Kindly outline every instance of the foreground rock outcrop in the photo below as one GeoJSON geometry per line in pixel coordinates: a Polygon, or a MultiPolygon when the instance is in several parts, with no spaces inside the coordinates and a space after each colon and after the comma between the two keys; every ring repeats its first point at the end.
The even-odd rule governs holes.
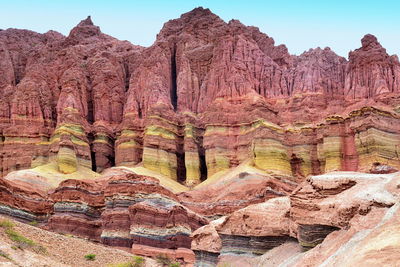
{"type": "Polygon", "coordinates": [[[397,262],[396,256],[391,254],[400,250],[395,226],[398,221],[398,210],[400,174],[398,172],[390,174],[367,174],[351,172],[335,172],[318,176],[311,176],[288,197],[274,198],[263,203],[255,204],[239,210],[226,217],[221,218],[197,230],[193,234],[192,249],[196,252],[196,266],[212,266],[218,263],[240,264],[246,266],[354,266],[354,264],[387,264],[392,265],[397,262]],[[387,239],[390,234],[394,234],[391,238],[387,239]]]}
{"type": "MultiPolygon", "coordinates": [[[[193,190],[180,193],[178,196],[182,204],[202,215],[213,218],[230,214],[235,211],[255,203],[260,203],[272,198],[289,195],[297,186],[296,182],[289,180],[292,177],[275,177],[255,172],[253,173],[244,171],[240,173],[240,168],[237,170],[233,169],[233,173],[226,173],[218,180],[202,186],[193,190]]],[[[254,170],[252,167],[246,169],[254,170]]]]}
{"type": "Polygon", "coordinates": [[[106,245],[131,248],[133,244],[172,249],[183,248],[190,248],[190,235],[192,231],[207,223],[208,221],[180,204],[173,193],[160,185],[157,179],[136,175],[132,173],[115,175],[94,181],[76,180],[66,180],[48,196],[54,203],[54,210],[45,228],[58,232],[69,233],[99,241],[106,245]]]}
{"type": "MultiPolygon", "coordinates": [[[[42,228],[56,232],[78,236],[110,246],[131,250],[136,254],[155,257],[159,254],[164,254],[164,249],[177,251],[173,255],[176,259],[180,259],[184,262],[194,263],[194,255],[190,248],[192,231],[208,223],[207,219],[185,207],[180,203],[176,194],[161,185],[156,178],[140,175],[126,169],[111,169],[97,179],[88,180],[68,179],[62,182],[55,188],[50,190],[40,183],[33,187],[29,183],[33,183],[37,180],[36,176],[19,177],[26,182],[0,179],[0,212],[25,222],[39,224],[42,228]],[[146,248],[140,252],[136,251],[137,247],[146,248]]],[[[13,174],[18,177],[19,172],[13,174]]]]}

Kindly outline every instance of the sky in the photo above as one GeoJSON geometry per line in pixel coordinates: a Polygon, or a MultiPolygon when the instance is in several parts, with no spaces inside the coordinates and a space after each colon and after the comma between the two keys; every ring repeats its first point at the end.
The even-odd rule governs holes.
{"type": "Polygon", "coordinates": [[[60,32],[65,35],[81,20],[91,15],[94,23],[101,28],[102,32],[122,40],[127,40],[137,45],[150,46],[155,40],[157,34],[165,22],[171,19],[178,18],[181,14],[189,11],[196,7],[201,6],[208,8],[227,22],[232,19],[239,19],[243,24],[259,27],[261,31],[274,38],[276,45],[285,44],[288,48],[290,53],[298,55],[311,48],[328,46],[338,54],[347,57],[349,51],[360,47],[360,41],[363,36],[368,33],[374,34],[390,54],[396,54],[400,56],[400,1],[396,0],[346,0],[321,0],[317,1],[303,0],[228,0],[206,0],[202,1],[186,0],[108,0],[0,0],[0,29],[15,28],[28,29],[38,32],[43,33],[51,29],[60,32]]]}

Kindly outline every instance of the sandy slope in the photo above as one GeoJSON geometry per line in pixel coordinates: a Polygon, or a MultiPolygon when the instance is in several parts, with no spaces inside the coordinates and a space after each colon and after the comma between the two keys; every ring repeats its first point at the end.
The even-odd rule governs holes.
{"type": "MultiPolygon", "coordinates": [[[[43,230],[37,227],[21,223],[6,217],[0,215],[0,220],[7,219],[15,223],[14,229],[24,236],[45,247],[48,252],[44,254],[36,253],[28,248],[23,250],[12,248],[15,244],[8,237],[4,232],[4,228],[0,228],[0,251],[7,254],[12,260],[11,261],[0,255],[0,266],[5,266],[54,267],[74,266],[75,267],[95,267],[106,266],[112,263],[126,262],[132,259],[133,254],[117,249],[98,244],[79,238],[61,235],[43,230]],[[96,254],[96,259],[93,261],[88,261],[83,257],[88,254],[96,254]]],[[[146,266],[157,266],[156,262],[152,259],[146,258],[146,266]]]]}

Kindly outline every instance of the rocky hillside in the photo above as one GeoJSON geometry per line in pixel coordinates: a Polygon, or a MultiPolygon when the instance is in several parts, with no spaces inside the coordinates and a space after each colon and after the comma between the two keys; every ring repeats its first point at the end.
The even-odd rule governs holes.
{"type": "Polygon", "coordinates": [[[361,47],[349,53],[349,61],[339,56],[329,49],[311,49],[299,56],[290,55],[284,45],[275,46],[274,40],[254,27],[247,27],[235,19],[227,23],[207,9],[197,8],[176,19],[165,23],[154,44],[147,48],[136,46],[126,41],[121,41],[102,33],[89,17],[78,24],[66,37],[54,31],[40,34],[26,30],[9,29],[0,31],[1,58],[0,67],[0,89],[2,96],[0,104],[1,163],[3,176],[12,171],[56,162],[61,173],[73,173],[81,166],[98,172],[113,166],[132,166],[141,162],[147,168],[189,185],[195,185],[217,172],[234,167],[250,158],[254,159],[258,167],[287,175],[304,175],[322,173],[333,170],[367,170],[374,161],[398,165],[398,93],[400,89],[400,65],[397,56],[390,56],[373,35],[367,35],[362,38],[361,47]],[[375,140],[378,135],[384,135],[385,139],[375,140]]]}
{"type": "Polygon", "coordinates": [[[298,56],[289,54],[285,45],[276,45],[273,39],[252,26],[247,26],[236,20],[226,22],[207,9],[197,8],[165,23],[151,47],[140,47],[102,33],[89,16],[72,29],[68,36],[52,31],[43,34],[17,29],[0,29],[0,213],[27,223],[35,223],[40,229],[76,236],[139,255],[153,257],[163,265],[208,266],[231,263],[267,266],[274,262],[288,266],[304,266],[307,261],[312,266],[354,266],[370,256],[375,264],[390,262],[393,251],[387,248],[392,241],[375,245],[389,256],[376,256],[377,251],[368,246],[382,229],[392,233],[397,216],[398,186],[392,186],[397,182],[400,163],[400,65],[397,55],[388,55],[375,36],[368,34],[361,38],[360,48],[350,52],[347,60],[328,48],[311,49],[298,56]],[[346,262],[343,251],[352,250],[352,261],[346,262]],[[365,233],[362,237],[354,235],[359,230],[365,233]]]}
{"type": "Polygon", "coordinates": [[[215,266],[217,262],[223,266],[289,266],[293,267],[312,266],[396,266],[399,261],[400,241],[399,226],[400,218],[399,191],[400,173],[386,174],[370,174],[350,172],[337,172],[318,176],[312,176],[288,197],[275,198],[259,204],[250,205],[212,222],[193,233],[192,249],[196,252],[197,266],[215,266]]]}
{"type": "MultiPolygon", "coordinates": [[[[0,266],[27,266],[36,267],[55,266],[59,267],[104,266],[117,266],[118,263],[126,263],[135,261],[134,255],[124,251],[105,247],[71,235],[61,235],[42,230],[32,225],[24,224],[0,215],[0,266]],[[25,239],[16,241],[11,239],[7,231],[10,226],[25,239]],[[95,255],[93,260],[89,259],[85,256],[91,254],[95,255]]],[[[147,258],[143,258],[144,263],[141,267],[149,266],[162,266],[154,260],[147,258]]]]}

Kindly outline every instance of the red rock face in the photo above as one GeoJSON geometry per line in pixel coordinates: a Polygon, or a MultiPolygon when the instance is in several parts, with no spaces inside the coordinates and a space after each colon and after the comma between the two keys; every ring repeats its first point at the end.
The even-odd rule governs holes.
{"type": "MultiPolygon", "coordinates": [[[[398,191],[399,173],[381,174],[372,174],[352,172],[333,172],[328,174],[310,177],[296,188],[289,197],[280,197],[268,200],[262,203],[254,204],[238,210],[229,215],[213,221],[192,233],[192,247],[196,256],[196,261],[198,265],[231,263],[238,264],[245,258],[244,266],[264,266],[278,261],[293,266],[303,266],[310,264],[317,266],[321,264],[336,265],[331,262],[345,262],[349,259],[344,249],[350,247],[369,247],[361,250],[354,250],[354,258],[350,260],[362,262],[359,258],[367,259],[370,254],[369,260],[376,262],[396,263],[395,254],[388,252],[378,255],[377,251],[398,248],[391,240],[381,238],[379,244],[373,242],[378,231],[393,233],[394,229],[392,223],[398,220],[398,191]],[[289,244],[295,244],[296,250],[274,256],[272,252],[284,244],[282,249],[289,244]],[[301,252],[301,247],[310,249],[297,257],[291,254],[301,252]],[[263,254],[268,251],[265,255],[257,258],[256,254],[263,254]],[[264,264],[259,265],[263,257],[265,257],[264,264]]],[[[397,235],[392,237],[397,240],[397,235]]]]}
{"type": "Polygon", "coordinates": [[[50,215],[46,228],[53,231],[64,233],[68,233],[98,241],[110,246],[125,247],[129,248],[133,245],[139,245],[171,249],[190,248],[191,239],[190,233],[209,222],[205,219],[180,204],[176,195],[159,184],[158,180],[150,177],[141,176],[125,171],[116,171],[116,173],[106,174],[97,180],[67,180],[61,183],[49,196],[54,206],[54,213],[50,215]]]}
{"type": "MultiPolygon", "coordinates": [[[[62,115],[65,108],[75,108],[81,116],[73,122],[84,127],[86,135],[92,131],[92,135],[109,136],[112,140],[106,140],[104,145],[94,144],[92,157],[99,157],[99,170],[114,165],[113,160],[106,160],[114,157],[114,150],[107,147],[107,141],[113,147],[114,130],[113,125],[121,123],[122,117],[125,90],[125,81],[129,71],[128,62],[134,58],[137,51],[141,49],[126,42],[122,42],[101,33],[99,27],[94,26],[89,17],[80,23],[73,29],[67,38],[55,32],[40,34],[22,30],[6,30],[1,32],[0,39],[3,55],[1,65],[2,79],[0,86],[2,93],[2,130],[5,141],[10,140],[4,147],[3,164],[3,174],[12,170],[26,168],[31,165],[32,157],[49,157],[49,145],[42,147],[34,145],[39,141],[46,142],[54,135],[54,128],[70,120],[62,115]],[[105,129],[100,129],[91,125],[102,124],[105,129]],[[12,153],[16,149],[20,151],[26,149],[25,153],[12,153]],[[16,137],[25,139],[21,142],[15,141],[16,137]],[[9,161],[10,156],[15,159],[9,161]]],[[[77,155],[90,160],[90,150],[88,155],[77,155]]]]}
{"type": "Polygon", "coordinates": [[[129,248],[146,256],[164,252],[177,259],[193,263],[193,254],[188,249],[193,236],[197,260],[206,264],[215,265],[219,254],[245,253],[262,254],[267,250],[296,238],[303,247],[313,247],[333,231],[355,226],[353,221],[375,209],[389,209],[394,203],[381,184],[383,180],[391,180],[400,166],[400,64],[397,56],[390,56],[373,35],[366,35],[361,41],[361,48],[349,53],[348,61],[327,48],[314,48],[298,56],[290,55],[285,45],[275,45],[274,40],[254,27],[248,27],[236,20],[225,22],[207,9],[197,8],[165,24],[151,47],[144,48],[106,35],[88,18],[80,22],[67,36],[51,31],[41,34],[25,30],[7,29],[0,33],[0,172],[0,212],[28,221],[40,221],[50,230],[78,235],[113,246],[129,248]],[[194,190],[177,194],[162,186],[156,178],[134,174],[126,169],[114,168],[105,172],[96,180],[86,180],[78,175],[90,169],[100,172],[114,166],[132,166],[136,165],[192,187],[211,177],[206,183],[194,190]],[[66,181],[58,176],[51,179],[39,174],[49,166],[56,166],[58,172],[78,176],[66,181]],[[311,176],[339,170],[368,172],[391,176],[358,175],[311,176]],[[229,216],[201,229],[191,237],[191,233],[209,222],[202,215],[212,217],[229,216]],[[39,166],[43,168],[36,171],[9,172],[39,166]],[[379,196],[372,198],[364,186],[379,196]],[[300,182],[304,183],[291,193],[300,182]]]}
{"type": "Polygon", "coordinates": [[[223,180],[201,188],[181,193],[178,195],[182,203],[183,204],[192,210],[209,217],[227,215],[237,210],[252,204],[264,202],[269,199],[290,194],[297,184],[286,180],[281,181],[276,178],[246,173],[241,173],[228,180],[223,180]]]}
{"type": "Polygon", "coordinates": [[[45,191],[41,190],[38,186],[34,187],[30,184],[19,181],[9,181],[2,178],[0,180],[0,213],[28,222],[35,221],[39,222],[47,220],[48,216],[53,211],[53,201],[49,199],[45,191]]]}
{"type": "Polygon", "coordinates": [[[361,39],[362,47],[354,51],[349,53],[349,63],[346,69],[346,81],[345,88],[346,96],[352,98],[371,98],[380,94],[391,93],[397,93],[400,89],[400,65],[397,55],[389,56],[386,51],[380,44],[375,36],[368,34],[361,39]]]}
{"type": "MultiPolygon", "coordinates": [[[[133,165],[143,161],[146,168],[163,160],[154,154],[167,153],[169,170],[162,174],[184,181],[189,163],[185,162],[185,151],[200,162],[194,171],[198,177],[190,180],[188,184],[199,183],[199,177],[205,177],[207,167],[212,175],[217,159],[221,155],[229,159],[228,167],[236,166],[250,156],[247,152],[256,138],[277,138],[270,134],[247,135],[242,141],[236,125],[262,119],[283,126],[299,123],[316,125],[327,116],[343,112],[343,106],[349,111],[367,105],[375,105],[379,108],[388,109],[396,108],[399,102],[396,94],[399,89],[400,65],[397,56],[389,56],[373,35],[366,35],[362,40],[362,47],[350,53],[348,61],[327,48],[311,49],[299,56],[290,55],[284,45],[275,45],[274,40],[254,27],[248,27],[236,20],[226,23],[208,9],[196,8],[177,19],[166,22],[152,46],[145,48],[133,45],[126,41],[120,41],[102,33],[99,27],[94,25],[90,17],[80,22],[67,37],[52,31],[40,34],[25,30],[8,29],[0,32],[1,55],[0,68],[0,89],[2,96],[0,103],[0,117],[2,140],[1,162],[3,175],[13,170],[44,164],[68,153],[76,159],[77,164],[101,171],[114,165],[133,165]],[[209,125],[231,127],[226,141],[215,135],[206,136],[209,125]],[[168,138],[157,133],[162,127],[167,129],[176,137],[168,138]],[[195,128],[193,139],[184,136],[188,125],[195,128]],[[77,132],[66,130],[77,126],[82,128],[77,132]]],[[[353,161],[360,155],[350,134],[344,138],[343,153],[353,161]]],[[[299,140],[284,145],[315,145],[295,134],[288,139],[299,140]]],[[[340,169],[358,170],[359,165],[345,160],[340,169]]],[[[308,156],[318,166],[316,152],[308,156]]],[[[313,173],[324,172],[314,166],[313,173]]],[[[287,158],[292,153],[289,147],[287,158]]]]}

